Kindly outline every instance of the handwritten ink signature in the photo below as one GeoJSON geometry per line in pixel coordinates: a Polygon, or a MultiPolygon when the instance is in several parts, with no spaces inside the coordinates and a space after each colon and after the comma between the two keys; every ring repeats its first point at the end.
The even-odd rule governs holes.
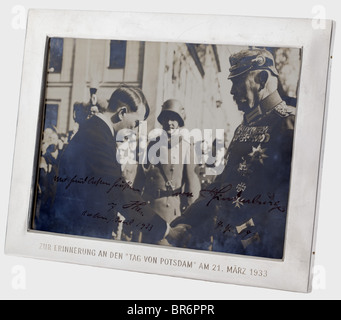
{"type": "Polygon", "coordinates": [[[83,177],[79,177],[77,174],[72,177],[62,177],[55,175],[53,181],[60,184],[65,184],[65,190],[68,190],[71,186],[75,184],[80,185],[91,185],[96,187],[103,186],[110,188],[105,192],[109,194],[114,188],[119,188],[123,191],[128,189],[133,191],[140,192],[140,190],[133,187],[132,183],[127,181],[122,177],[117,178],[113,183],[105,180],[101,177],[88,177],[90,176],[83,177]]]}
{"type": "Polygon", "coordinates": [[[286,207],[280,205],[280,200],[275,200],[276,196],[274,193],[267,193],[267,196],[265,198],[261,194],[257,194],[252,198],[243,198],[242,196],[243,190],[239,191],[236,195],[232,196],[227,196],[227,193],[232,190],[233,186],[234,185],[230,184],[220,188],[215,187],[211,189],[202,189],[200,192],[201,197],[205,198],[209,198],[208,203],[207,201],[206,206],[209,206],[214,200],[219,201],[223,201],[235,203],[237,200],[240,205],[248,204],[253,205],[267,205],[271,207],[268,211],[269,212],[276,210],[283,213],[286,211],[286,207]]]}
{"type": "Polygon", "coordinates": [[[177,193],[173,193],[172,196],[180,196],[184,197],[193,198],[194,196],[192,192],[175,192],[177,193]]]}
{"type": "MultiPolygon", "coordinates": [[[[89,212],[88,210],[84,210],[81,214],[81,217],[83,217],[95,219],[102,221],[103,223],[107,223],[122,224],[129,227],[134,227],[140,230],[152,231],[150,230],[152,230],[154,226],[153,224],[140,222],[136,223],[134,218],[130,219],[131,220],[122,219],[118,216],[114,215],[113,217],[109,217],[99,212],[93,213],[89,212]]],[[[107,212],[112,211],[113,206],[113,203],[109,203],[109,207],[110,205],[112,207],[107,212]]]]}
{"type": "Polygon", "coordinates": [[[65,187],[66,190],[70,188],[73,184],[83,185],[85,184],[97,186],[101,185],[110,186],[110,182],[104,181],[100,176],[99,178],[91,177],[85,176],[87,177],[79,177],[75,174],[72,178],[68,177],[64,177],[54,176],[54,182],[61,183],[67,183],[65,187]]]}
{"type": "MultiPolygon", "coordinates": [[[[215,230],[220,230],[223,234],[228,233],[230,233],[234,235],[235,236],[237,236],[237,232],[235,227],[228,223],[223,223],[225,222],[220,220],[216,222],[215,230]]],[[[240,231],[239,236],[241,238],[245,238],[254,232],[249,229],[242,229],[244,230],[240,231]]]]}
{"type": "Polygon", "coordinates": [[[143,211],[141,207],[146,206],[147,204],[147,202],[135,201],[131,200],[130,203],[122,205],[122,208],[125,209],[130,209],[135,211],[143,216],[143,211]]]}
{"type": "Polygon", "coordinates": [[[138,189],[133,187],[133,183],[129,181],[129,182],[124,179],[123,177],[119,177],[118,179],[114,181],[114,182],[111,186],[107,191],[108,195],[114,188],[119,188],[123,191],[127,190],[132,190],[137,192],[141,192],[142,191],[138,189]]]}
{"type": "MultiPolygon", "coordinates": [[[[245,204],[263,206],[270,206],[268,212],[277,211],[285,213],[287,208],[281,204],[280,200],[276,200],[276,196],[275,193],[267,193],[267,195],[257,194],[253,197],[249,198],[243,198],[243,189],[233,196],[228,194],[233,188],[232,183],[221,187],[214,187],[211,189],[204,189],[200,190],[200,196],[203,198],[209,198],[205,206],[209,206],[213,201],[217,201],[237,203],[239,207],[245,204]]],[[[128,182],[122,177],[117,178],[112,184],[102,178],[88,177],[83,178],[76,175],[71,178],[55,176],[53,180],[57,183],[65,184],[65,190],[69,189],[73,184],[82,185],[91,185],[97,187],[101,186],[110,187],[104,191],[108,194],[112,192],[114,188],[118,188],[122,191],[129,190],[141,193],[141,190],[134,188],[132,182],[128,182]]],[[[123,209],[131,209],[143,215],[142,207],[148,204],[146,202],[132,201],[122,206],[123,209]]],[[[192,192],[178,192],[173,194],[173,196],[193,197],[192,192]]]]}
{"type": "MultiPolygon", "coordinates": [[[[147,202],[141,201],[135,201],[131,200],[129,203],[123,204],[121,205],[122,209],[130,209],[138,213],[142,216],[144,215],[143,212],[142,207],[147,205],[147,202]]],[[[111,202],[107,205],[111,207],[108,210],[108,212],[117,210],[118,203],[111,202]]],[[[119,212],[119,209],[118,210],[119,212]]]]}
{"type": "Polygon", "coordinates": [[[224,201],[233,201],[234,199],[235,198],[225,197],[223,196],[232,189],[232,184],[228,184],[230,185],[224,186],[225,187],[218,189],[220,188],[215,187],[212,189],[203,189],[200,191],[200,195],[205,198],[207,194],[212,197],[211,198],[207,203],[206,206],[209,206],[210,204],[213,200],[224,201]]]}

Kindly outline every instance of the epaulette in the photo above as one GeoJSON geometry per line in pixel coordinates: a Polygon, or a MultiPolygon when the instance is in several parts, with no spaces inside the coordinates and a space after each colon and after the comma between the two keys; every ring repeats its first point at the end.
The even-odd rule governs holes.
{"type": "Polygon", "coordinates": [[[285,118],[291,115],[296,115],[296,108],[292,106],[289,106],[283,101],[275,107],[274,110],[280,117],[284,117],[285,118]]]}

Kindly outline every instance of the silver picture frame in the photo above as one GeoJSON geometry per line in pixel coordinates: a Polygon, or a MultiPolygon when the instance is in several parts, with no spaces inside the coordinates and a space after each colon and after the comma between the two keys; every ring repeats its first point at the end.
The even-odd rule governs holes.
{"type": "MultiPolygon", "coordinates": [[[[328,86],[331,64],[335,22],[326,20],[323,28],[315,28],[311,20],[306,19],[170,14],[128,13],[88,11],[29,10],[28,18],[14,158],[5,247],[6,254],[63,262],[217,282],[299,292],[311,292],[312,285],[321,172],[322,168],[324,139],[328,101],[328,86]],[[180,247],[159,245],[130,241],[117,241],[73,234],[66,234],[32,229],[32,213],[36,208],[37,166],[40,158],[41,132],[44,125],[46,90],[54,74],[48,71],[49,38],[65,39],[85,43],[84,47],[72,47],[76,50],[90,50],[87,41],[100,41],[104,46],[113,39],[130,43],[150,42],[151,44],[166,43],[199,44],[215,46],[242,48],[258,47],[275,48],[292,48],[300,54],[297,79],[297,104],[291,162],[290,183],[285,226],[285,239],[281,259],[180,247]]],[[[223,76],[229,74],[228,55],[221,66],[223,76]]],[[[160,109],[162,97],[155,95],[153,105],[160,109]]],[[[71,50],[67,59],[74,59],[78,54],[71,50]]],[[[199,57],[190,52],[194,65],[199,57]]],[[[91,87],[89,80],[81,79],[86,84],[82,87],[91,87]]],[[[111,78],[112,74],[109,70],[103,77],[111,78]]],[[[214,102],[220,107],[221,100],[217,97],[214,102]]],[[[73,98],[66,102],[70,106],[73,98]]],[[[133,64],[134,57],[129,56],[133,64]]],[[[150,60],[155,58],[151,53],[150,60]]],[[[164,64],[159,68],[164,70],[164,64]]],[[[154,84],[160,86],[160,81],[154,84]]],[[[195,49],[186,47],[190,51],[195,49]]]]}

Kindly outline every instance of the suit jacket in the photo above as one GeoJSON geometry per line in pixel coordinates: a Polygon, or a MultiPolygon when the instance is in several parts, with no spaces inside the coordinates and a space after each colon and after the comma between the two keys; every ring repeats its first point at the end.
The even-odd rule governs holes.
{"type": "Polygon", "coordinates": [[[94,116],[85,123],[70,142],[61,157],[58,173],[53,179],[57,189],[55,198],[49,213],[50,217],[47,229],[54,232],[77,235],[111,239],[112,233],[121,221],[117,217],[118,211],[126,218],[124,223],[134,230],[138,230],[148,234],[148,238],[152,241],[158,241],[164,237],[167,227],[166,222],[153,211],[141,197],[139,190],[133,189],[122,176],[120,164],[116,161],[116,143],[113,135],[107,124],[100,117],[94,116]]]}

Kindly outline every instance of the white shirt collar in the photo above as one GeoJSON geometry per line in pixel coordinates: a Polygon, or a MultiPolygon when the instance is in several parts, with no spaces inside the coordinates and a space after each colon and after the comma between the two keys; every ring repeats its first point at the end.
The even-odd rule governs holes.
{"type": "Polygon", "coordinates": [[[96,114],[96,116],[105,122],[111,131],[111,132],[114,137],[114,131],[112,126],[111,121],[107,116],[101,113],[97,113],[99,114],[96,114]]]}

